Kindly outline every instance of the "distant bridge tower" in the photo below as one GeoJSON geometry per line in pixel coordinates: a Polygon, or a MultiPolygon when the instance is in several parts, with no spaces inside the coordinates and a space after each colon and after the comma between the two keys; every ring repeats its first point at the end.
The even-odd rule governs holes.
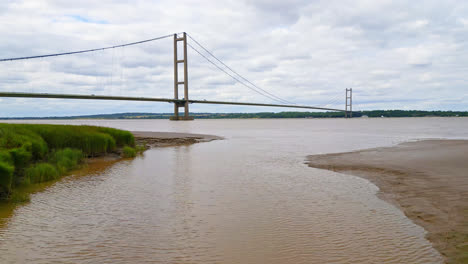
{"type": "Polygon", "coordinates": [[[179,101],[179,85],[183,84],[184,88],[184,96],[182,100],[174,103],[174,116],[170,117],[170,120],[193,120],[193,117],[189,116],[188,87],[188,74],[187,51],[187,34],[184,32],[180,38],[177,34],[174,34],[174,99],[179,101]],[[178,42],[183,41],[183,59],[179,59],[178,52],[178,42]],[[183,66],[183,80],[179,82],[179,73],[178,75],[179,66],[182,62],[183,66]],[[179,108],[184,106],[184,116],[179,116],[179,108]]]}
{"type": "Polygon", "coordinates": [[[346,88],[346,99],[345,114],[345,118],[352,118],[352,88],[346,88]]]}

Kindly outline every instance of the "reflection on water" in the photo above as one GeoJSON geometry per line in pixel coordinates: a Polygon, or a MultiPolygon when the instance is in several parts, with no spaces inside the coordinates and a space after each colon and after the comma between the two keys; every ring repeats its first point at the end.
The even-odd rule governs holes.
{"type": "MultiPolygon", "coordinates": [[[[216,134],[228,139],[193,145],[149,150],[142,156],[112,164],[91,164],[86,175],[67,177],[41,192],[34,194],[30,203],[16,209],[5,227],[0,228],[0,263],[49,263],[56,261],[63,263],[324,263],[441,263],[441,258],[424,237],[424,230],[410,222],[398,209],[376,198],[377,188],[364,179],[310,168],[303,164],[306,154],[344,150],[393,144],[399,141],[420,137],[463,137],[449,132],[466,125],[443,118],[446,125],[434,130],[430,119],[414,119],[411,124],[419,127],[412,132],[405,131],[406,119],[390,122],[388,129],[382,128],[382,121],[342,120],[271,120],[255,122],[251,120],[227,120],[184,122],[154,121],[99,121],[111,126],[136,130],[172,131],[216,134]],[[361,122],[367,122],[365,132],[361,122]]],[[[60,121],[68,123],[97,121],[60,121]]]]}

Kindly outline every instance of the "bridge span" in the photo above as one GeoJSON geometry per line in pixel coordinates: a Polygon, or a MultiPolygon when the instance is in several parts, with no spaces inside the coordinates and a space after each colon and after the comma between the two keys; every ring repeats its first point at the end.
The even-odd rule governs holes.
{"type": "Polygon", "coordinates": [[[299,105],[273,104],[243,102],[214,101],[210,100],[196,100],[188,99],[190,100],[165,98],[143,97],[114,96],[98,95],[90,95],[68,94],[40,93],[29,93],[7,92],[0,92],[0,97],[23,98],[35,98],[58,99],[104,100],[131,101],[161,102],[173,103],[179,106],[182,105],[183,107],[186,103],[191,104],[195,103],[202,104],[210,104],[233,105],[254,106],[273,107],[292,108],[296,108],[320,110],[331,111],[346,112],[346,110],[340,109],[329,108],[299,105]]]}
{"type": "Polygon", "coordinates": [[[93,95],[73,94],[39,93],[7,92],[0,92],[0,97],[33,98],[77,99],[92,100],[109,100],[132,101],[163,102],[174,103],[174,115],[169,119],[174,120],[193,120],[193,117],[189,115],[189,105],[194,103],[201,104],[209,104],[232,105],[273,107],[309,109],[344,112],[346,117],[352,117],[352,108],[351,89],[346,89],[346,105],[345,109],[339,109],[315,106],[299,105],[292,103],[273,94],[257,86],[235,71],[219,59],[189,35],[184,32],[159,37],[151,39],[113,46],[100,48],[51,54],[32,56],[0,59],[0,62],[36,59],[86,53],[110,49],[120,48],[163,39],[173,37],[173,80],[174,98],[135,97],[127,96],[93,95]],[[280,104],[261,103],[247,102],[237,102],[206,100],[193,100],[189,98],[188,71],[188,63],[187,48],[188,46],[220,70],[231,77],[236,81],[259,94],[270,99],[282,103],[280,104]],[[197,48],[187,42],[188,38],[212,57],[209,58],[201,53],[197,48]],[[180,86],[183,86],[183,97],[178,95],[180,86]],[[184,108],[184,114],[179,116],[179,108],[184,108]],[[215,63],[214,60],[221,64],[222,67],[215,63]],[[179,74],[179,66],[181,66],[181,71],[179,74]],[[348,98],[348,91],[351,92],[348,98]],[[182,52],[177,51],[181,48],[182,52]]]}

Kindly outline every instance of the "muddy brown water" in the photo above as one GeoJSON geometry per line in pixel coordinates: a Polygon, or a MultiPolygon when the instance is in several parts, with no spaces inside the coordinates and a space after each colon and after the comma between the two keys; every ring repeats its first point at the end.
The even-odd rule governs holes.
{"type": "Polygon", "coordinates": [[[164,120],[115,120],[39,121],[43,123],[86,124],[107,126],[136,131],[167,131],[218,135],[226,139],[186,146],[151,149],[133,160],[90,165],[86,173],[67,177],[32,195],[31,202],[18,207],[8,216],[1,214],[4,224],[0,229],[0,263],[442,263],[442,258],[425,238],[425,231],[407,218],[396,208],[376,197],[377,187],[364,179],[307,167],[304,163],[306,155],[339,152],[396,144],[404,141],[425,138],[467,138],[463,131],[468,131],[468,118],[415,118],[411,119],[358,119],[346,120],[316,119],[293,120],[198,120],[190,122],[171,122],[164,120]]]}

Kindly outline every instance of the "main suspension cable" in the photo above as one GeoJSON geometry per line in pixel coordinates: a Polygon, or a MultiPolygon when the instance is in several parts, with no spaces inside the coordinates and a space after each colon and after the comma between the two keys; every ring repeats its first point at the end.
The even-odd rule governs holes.
{"type": "Polygon", "coordinates": [[[167,35],[154,38],[135,42],[118,45],[100,48],[84,50],[69,52],[51,54],[41,55],[22,57],[10,58],[0,59],[0,62],[6,61],[10,61],[23,60],[50,57],[68,55],[75,54],[91,52],[117,48],[140,44],[142,43],[154,41],[166,38],[173,36],[173,34],[169,34],[171,35],[167,35]]]}
{"type": "Polygon", "coordinates": [[[259,87],[241,75],[223,62],[218,58],[211,52],[202,45],[191,36],[192,35],[187,34],[189,38],[193,41],[206,52],[210,55],[220,63],[236,75],[243,80],[251,85],[267,94],[272,97],[277,98],[274,100],[289,104],[295,104],[295,103],[288,101],[277,96],[259,87]]]}
{"type": "Polygon", "coordinates": [[[217,68],[222,71],[226,74],[230,76],[232,78],[246,87],[254,91],[259,94],[268,98],[282,103],[285,103],[279,100],[272,97],[257,90],[253,89],[237,78],[215,63],[204,55],[198,50],[188,43],[187,44],[187,45],[205,59],[217,68]]]}

